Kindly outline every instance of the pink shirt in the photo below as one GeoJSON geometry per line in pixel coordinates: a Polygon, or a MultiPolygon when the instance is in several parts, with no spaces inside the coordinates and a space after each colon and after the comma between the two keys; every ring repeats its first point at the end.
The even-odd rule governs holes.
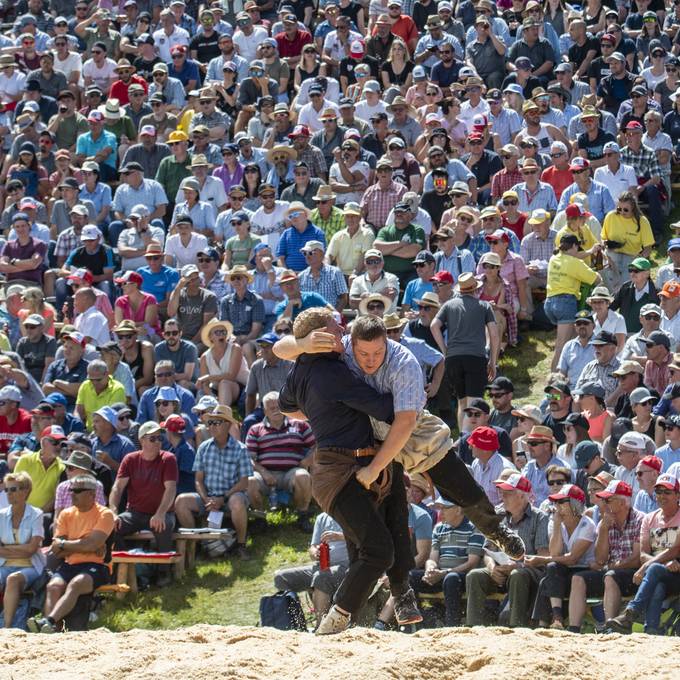
{"type": "Polygon", "coordinates": [[[677,541],[680,530],[680,508],[676,514],[668,521],[664,523],[662,512],[660,509],[646,515],[642,522],[640,543],[642,552],[653,555],[656,555],[673,546],[677,541]]]}
{"type": "MultiPolygon", "coordinates": [[[[142,292],[143,299],[137,310],[133,310],[130,304],[129,296],[125,295],[118,298],[115,303],[116,307],[122,310],[124,319],[129,319],[137,323],[143,323],[145,319],[145,314],[149,305],[153,304],[157,304],[156,298],[151,294],[142,292]]],[[[157,319],[156,325],[153,329],[156,333],[160,333],[160,324],[157,319]]]]}
{"type": "MultiPolygon", "coordinates": [[[[73,506],[72,494],[70,490],[70,480],[66,480],[58,484],[56,491],[54,507],[55,511],[64,509],[73,506]]],[[[102,483],[97,480],[96,494],[95,498],[97,503],[104,506],[107,506],[107,502],[105,497],[102,483]]]]}

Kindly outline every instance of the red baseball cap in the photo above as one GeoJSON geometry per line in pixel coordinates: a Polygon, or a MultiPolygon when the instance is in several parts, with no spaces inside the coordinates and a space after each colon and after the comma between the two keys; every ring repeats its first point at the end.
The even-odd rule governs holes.
{"type": "Polygon", "coordinates": [[[430,281],[439,282],[437,283],[453,284],[454,280],[452,274],[445,270],[437,272],[434,276],[430,278],[430,281]]]}
{"type": "Polygon", "coordinates": [[[86,347],[86,340],[84,336],[80,333],[76,331],[66,333],[62,333],[60,337],[63,340],[69,340],[82,347],[86,347]]]}
{"type": "Polygon", "coordinates": [[[127,271],[124,275],[115,279],[114,280],[116,284],[121,284],[130,282],[141,286],[143,282],[143,278],[138,272],[132,271],[127,271]]]}
{"type": "Polygon", "coordinates": [[[62,427],[57,425],[50,425],[43,429],[41,433],[40,438],[48,437],[54,439],[60,440],[64,440],[67,438],[62,427]]]}
{"type": "Polygon", "coordinates": [[[561,488],[559,492],[548,496],[549,500],[554,501],[558,501],[568,499],[573,499],[582,503],[586,503],[586,497],[584,491],[579,487],[573,484],[564,484],[561,488]]]}
{"type": "Polygon", "coordinates": [[[181,416],[177,414],[173,414],[167,418],[167,419],[160,423],[160,427],[174,433],[183,433],[186,429],[186,423],[185,419],[181,416]]]}
{"type": "Polygon", "coordinates": [[[80,268],[71,273],[67,278],[67,281],[81,281],[89,285],[93,283],[93,276],[91,272],[84,268],[80,268]]]}
{"type": "Polygon", "coordinates": [[[519,474],[514,474],[503,480],[504,479],[495,480],[494,483],[497,488],[505,490],[516,490],[528,493],[532,492],[532,486],[530,481],[525,477],[519,474]]]}
{"type": "Polygon", "coordinates": [[[483,135],[482,133],[477,131],[478,132],[473,132],[469,134],[468,139],[469,140],[481,140],[483,139],[483,135]]]}
{"type": "Polygon", "coordinates": [[[479,426],[471,433],[467,440],[468,444],[484,451],[496,451],[499,447],[499,442],[498,435],[494,428],[486,426],[479,426]]]}
{"type": "Polygon", "coordinates": [[[655,487],[657,486],[661,486],[668,489],[672,491],[680,491],[680,485],[677,478],[672,475],[666,473],[659,476],[655,483],[655,487]]]}
{"type": "Polygon", "coordinates": [[[625,127],[626,130],[642,130],[643,128],[642,124],[638,121],[635,120],[629,121],[625,127]]]}
{"type": "Polygon", "coordinates": [[[508,234],[505,230],[501,229],[497,229],[491,234],[486,235],[484,239],[488,242],[497,241],[503,241],[507,243],[511,242],[508,234]]]}
{"type": "Polygon", "coordinates": [[[643,458],[639,461],[638,465],[642,464],[650,468],[655,470],[660,473],[663,466],[662,460],[658,457],[654,455],[648,455],[643,458]]]}
{"type": "Polygon", "coordinates": [[[580,217],[586,214],[582,207],[575,203],[574,204],[570,204],[565,208],[565,213],[568,218],[580,217]]]}
{"type": "Polygon", "coordinates": [[[632,489],[630,485],[623,481],[617,480],[612,480],[605,489],[599,492],[596,492],[596,496],[603,499],[607,499],[615,496],[632,497],[632,489]]]}
{"type": "Polygon", "coordinates": [[[310,137],[311,135],[309,128],[305,125],[296,125],[293,130],[288,136],[289,140],[299,136],[310,137]]]}

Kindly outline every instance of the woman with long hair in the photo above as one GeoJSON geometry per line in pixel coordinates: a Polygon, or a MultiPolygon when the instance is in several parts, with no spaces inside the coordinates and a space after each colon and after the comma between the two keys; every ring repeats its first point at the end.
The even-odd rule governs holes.
{"type": "Polygon", "coordinates": [[[548,627],[552,618],[551,628],[563,629],[564,625],[562,609],[563,601],[569,594],[572,576],[586,569],[594,560],[594,550],[597,533],[596,526],[592,519],[585,514],[586,506],[586,496],[582,489],[573,484],[566,484],[548,497],[555,505],[555,511],[551,516],[549,524],[549,556],[531,556],[525,560],[525,565],[532,567],[546,566],[546,574],[540,581],[532,618],[538,621],[540,627],[548,627]]]}
{"type": "Polygon", "coordinates": [[[100,169],[98,163],[91,161],[85,161],[82,167],[82,174],[84,179],[84,183],[80,185],[80,191],[79,198],[82,200],[90,200],[94,205],[97,216],[96,223],[98,227],[108,225],[112,199],[111,187],[107,184],[100,181],[100,169]]]}
{"type": "Polygon", "coordinates": [[[589,32],[594,35],[603,31],[606,26],[606,9],[603,5],[602,0],[584,0],[583,7],[583,18],[586,24],[586,27],[589,32]]]}
{"type": "Polygon", "coordinates": [[[60,191],[58,188],[59,184],[66,178],[75,178],[80,185],[84,179],[81,169],[72,164],[72,157],[71,152],[67,149],[59,149],[55,155],[55,171],[49,177],[49,183],[52,190],[52,198],[57,199],[61,198],[60,191]]]}
{"type": "Polygon", "coordinates": [[[20,472],[5,475],[3,482],[8,505],[0,510],[0,588],[3,592],[3,615],[5,628],[11,628],[19,603],[21,594],[35,582],[44,571],[46,560],[41,548],[44,537],[43,514],[41,510],[28,503],[28,498],[32,491],[32,480],[27,472],[20,472]]]}
{"type": "MultiPolygon", "coordinates": [[[[669,112],[675,109],[675,99],[674,94],[678,88],[680,80],[679,74],[680,60],[674,56],[665,61],[664,70],[665,76],[663,80],[658,82],[654,90],[654,99],[661,105],[661,112],[664,116],[664,131],[668,133],[665,126],[665,118],[669,112]]],[[[677,136],[673,141],[677,143],[677,136]]],[[[680,8],[680,4],[675,6],[680,8]]]]}
{"type": "Polygon", "coordinates": [[[321,61],[317,51],[313,44],[308,44],[303,48],[300,60],[295,68],[294,75],[294,84],[295,92],[298,93],[302,83],[306,80],[326,75],[326,66],[321,61]]]}
{"type": "Polygon", "coordinates": [[[565,20],[567,15],[571,8],[564,0],[544,0],[543,7],[544,21],[552,25],[558,36],[562,36],[566,31],[565,20]]]}
{"type": "Polygon", "coordinates": [[[43,292],[40,288],[35,287],[31,287],[24,290],[21,297],[22,305],[17,314],[20,324],[21,336],[25,335],[25,330],[23,325],[23,321],[32,314],[37,314],[45,320],[44,332],[54,338],[55,332],[54,322],[56,318],[56,311],[52,305],[47,301],[43,292]]]}
{"type": "Polygon", "coordinates": [[[563,430],[566,442],[558,447],[557,458],[568,464],[573,470],[578,467],[575,460],[574,453],[575,446],[581,442],[591,440],[589,432],[589,423],[585,416],[580,413],[572,413],[567,416],[563,423],[563,430]]]}
{"type": "Polygon", "coordinates": [[[592,390],[588,387],[584,386],[584,391],[576,394],[581,412],[586,418],[588,422],[588,433],[591,440],[603,444],[606,438],[610,435],[613,422],[615,418],[614,414],[607,409],[604,397],[604,389],[599,385],[592,385],[592,390]],[[598,390],[602,390],[601,395],[598,390]]]}
{"type": "Polygon", "coordinates": [[[634,415],[632,419],[632,424],[634,431],[644,434],[651,438],[655,443],[658,448],[665,444],[665,432],[662,426],[662,419],[652,413],[653,406],[658,401],[656,397],[652,395],[646,387],[638,387],[630,394],[629,399],[634,415]]]}
{"type": "Polygon", "coordinates": [[[622,283],[630,279],[628,271],[629,266],[634,259],[638,257],[648,258],[655,241],[649,220],[641,213],[636,195],[629,191],[624,191],[619,196],[616,209],[605,216],[602,227],[601,238],[606,247],[606,254],[610,265],[606,272],[607,283],[610,290],[618,290],[622,283]]]}
{"type": "Polygon", "coordinates": [[[217,108],[231,116],[234,121],[238,115],[238,110],[237,105],[240,85],[237,81],[237,70],[236,66],[233,62],[227,61],[223,66],[223,82],[214,85],[214,89],[217,97],[217,108]]]}
{"type": "Polygon", "coordinates": [[[501,352],[505,351],[508,344],[514,346],[517,342],[517,319],[513,302],[513,294],[509,285],[501,276],[500,272],[502,263],[498,254],[489,252],[481,256],[480,263],[483,272],[479,277],[483,284],[478,293],[479,298],[490,303],[494,312],[495,318],[499,328],[499,335],[501,339],[501,352]]]}
{"type": "Polygon", "coordinates": [[[415,65],[413,61],[409,58],[409,53],[406,44],[400,38],[395,38],[391,44],[387,58],[380,67],[380,71],[383,88],[386,90],[393,86],[398,86],[402,94],[405,94],[412,83],[412,72],[415,65]]]}
{"type": "Polygon", "coordinates": [[[142,277],[136,272],[128,271],[121,278],[116,279],[116,283],[122,286],[123,294],[116,299],[114,310],[116,326],[120,325],[122,321],[127,319],[134,322],[140,339],[148,339],[154,342],[160,342],[161,331],[158,310],[157,299],[151,294],[141,291],[142,277]]]}
{"type": "Polygon", "coordinates": [[[246,193],[246,197],[243,203],[243,207],[248,210],[255,211],[262,205],[259,195],[259,189],[263,179],[260,167],[257,163],[249,163],[244,166],[244,176],[242,186],[246,193]]]}
{"type": "MultiPolygon", "coordinates": [[[[661,29],[658,18],[655,12],[651,11],[646,11],[643,16],[642,28],[636,40],[635,47],[640,63],[643,63],[649,53],[650,43],[654,40],[659,41],[666,52],[671,54],[672,48],[670,39],[661,29]]],[[[600,0],[595,1],[600,2],[600,0]]]]}

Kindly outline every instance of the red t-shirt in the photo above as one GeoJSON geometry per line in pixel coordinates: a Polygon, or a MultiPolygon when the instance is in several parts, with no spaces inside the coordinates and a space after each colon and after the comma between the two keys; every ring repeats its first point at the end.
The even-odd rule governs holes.
{"type": "Polygon", "coordinates": [[[9,424],[5,416],[0,416],[0,455],[5,458],[14,439],[20,435],[30,433],[31,431],[31,415],[25,409],[18,408],[18,418],[14,424],[9,424]]]}
{"type": "Polygon", "coordinates": [[[558,170],[553,166],[552,166],[543,171],[541,177],[541,181],[548,183],[553,187],[558,202],[564,190],[574,182],[572,173],[569,169],[563,170],[558,170]]]}
{"type": "Polygon", "coordinates": [[[129,96],[128,89],[131,84],[140,84],[144,89],[146,94],[148,94],[148,82],[143,78],[133,74],[129,83],[125,83],[121,80],[115,81],[110,88],[109,98],[117,98],[121,106],[127,105],[129,102],[129,96]]]}
{"type": "Polygon", "coordinates": [[[510,223],[507,218],[507,213],[503,212],[502,215],[502,226],[509,229],[514,232],[520,241],[524,238],[524,228],[528,215],[522,212],[519,212],[519,217],[516,223],[510,223]]]}
{"type": "Polygon", "coordinates": [[[152,460],[143,459],[141,450],[125,455],[117,472],[117,478],[128,478],[127,492],[128,496],[127,509],[150,514],[154,514],[157,510],[165,490],[165,481],[178,481],[178,469],[176,457],[170,452],[162,451],[158,457],[152,460]]]}
{"type": "Polygon", "coordinates": [[[300,56],[304,45],[312,43],[312,36],[309,32],[298,30],[293,41],[289,40],[283,31],[274,36],[278,46],[279,55],[281,58],[288,57],[295,57],[300,56]]]}

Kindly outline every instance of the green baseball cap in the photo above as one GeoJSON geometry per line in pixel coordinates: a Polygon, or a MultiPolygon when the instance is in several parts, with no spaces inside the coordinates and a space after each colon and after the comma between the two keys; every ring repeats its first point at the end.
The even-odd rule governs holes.
{"type": "Polygon", "coordinates": [[[636,257],[629,265],[629,267],[636,269],[639,271],[649,271],[651,268],[651,263],[648,259],[641,257],[636,257]]]}

